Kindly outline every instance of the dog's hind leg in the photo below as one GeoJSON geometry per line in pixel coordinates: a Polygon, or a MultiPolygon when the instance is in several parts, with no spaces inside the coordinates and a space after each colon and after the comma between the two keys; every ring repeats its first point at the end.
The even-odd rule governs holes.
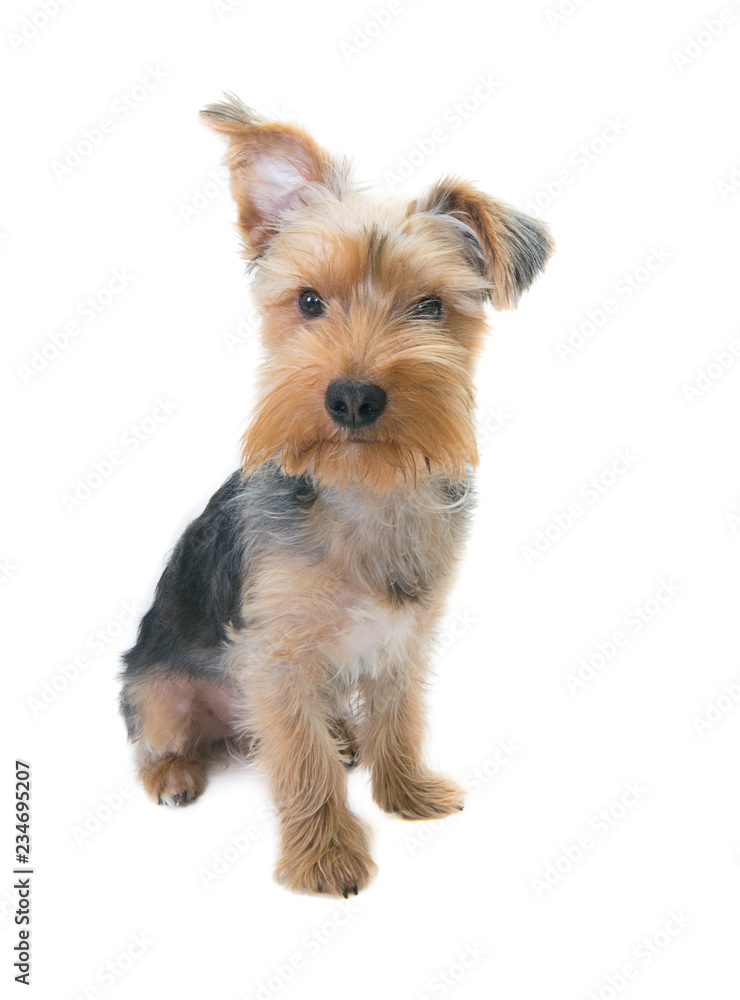
{"type": "Polygon", "coordinates": [[[192,802],[205,791],[209,771],[216,761],[225,757],[229,744],[236,741],[235,694],[231,686],[225,683],[189,677],[185,674],[156,671],[125,682],[121,698],[122,710],[127,723],[130,737],[135,744],[140,778],[149,797],[162,805],[184,805],[192,802]]]}

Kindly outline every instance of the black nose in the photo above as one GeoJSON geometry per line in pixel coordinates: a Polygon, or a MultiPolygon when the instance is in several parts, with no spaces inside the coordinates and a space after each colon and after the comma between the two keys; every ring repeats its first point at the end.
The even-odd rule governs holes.
{"type": "Polygon", "coordinates": [[[344,379],[337,379],[328,386],[325,397],[325,405],[330,416],[340,425],[351,427],[362,427],[373,423],[383,411],[386,405],[386,392],[379,386],[372,383],[366,383],[344,379]]]}

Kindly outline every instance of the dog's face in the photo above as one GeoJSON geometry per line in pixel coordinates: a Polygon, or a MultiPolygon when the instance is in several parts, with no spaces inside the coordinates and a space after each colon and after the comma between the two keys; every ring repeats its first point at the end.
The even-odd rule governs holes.
{"type": "Polygon", "coordinates": [[[450,178],[413,203],[373,199],[352,189],[347,163],[333,159],[298,127],[263,121],[234,99],[207,108],[202,114],[207,123],[229,138],[228,162],[246,256],[255,265],[254,296],[263,317],[261,336],[267,355],[261,371],[259,400],[243,442],[244,467],[253,468],[278,452],[287,474],[307,473],[324,482],[358,482],[381,493],[436,468],[457,479],[477,460],[471,378],[485,328],[485,302],[510,309],[544,266],[553,246],[545,226],[450,178]]]}

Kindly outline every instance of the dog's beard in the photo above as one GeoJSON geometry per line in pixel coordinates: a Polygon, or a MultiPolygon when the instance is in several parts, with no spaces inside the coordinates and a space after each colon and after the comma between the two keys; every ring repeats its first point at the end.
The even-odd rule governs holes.
{"type": "Polygon", "coordinates": [[[293,475],[308,474],[319,482],[343,486],[353,483],[358,483],[376,492],[386,493],[402,483],[415,483],[418,476],[428,469],[424,457],[410,448],[395,442],[359,440],[329,440],[285,448],[281,452],[283,466],[286,472],[293,475]]]}
{"type": "Polygon", "coordinates": [[[274,448],[254,448],[255,439],[248,430],[244,437],[242,458],[245,471],[250,472],[271,458],[277,460],[285,473],[294,476],[308,475],[320,483],[344,486],[355,483],[379,493],[387,493],[402,485],[416,485],[420,477],[439,471],[452,480],[459,481],[464,478],[467,467],[477,465],[477,452],[471,427],[471,435],[465,446],[454,450],[449,448],[440,453],[428,448],[374,438],[351,438],[346,435],[337,438],[293,441],[274,448]]]}

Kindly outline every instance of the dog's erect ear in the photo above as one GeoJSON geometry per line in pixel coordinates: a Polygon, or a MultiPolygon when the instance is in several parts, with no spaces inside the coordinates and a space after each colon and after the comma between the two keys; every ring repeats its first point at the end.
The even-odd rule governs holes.
{"type": "Polygon", "coordinates": [[[231,174],[232,193],[239,210],[239,228],[250,259],[260,255],[281,227],[286,213],[329,190],[338,197],[342,196],[348,185],[348,165],[346,161],[333,159],[299,127],[286,123],[269,121],[249,109],[234,94],[226,93],[224,102],[209,105],[200,112],[201,121],[228,138],[226,162],[231,174]]]}
{"type": "Polygon", "coordinates": [[[454,220],[472,245],[481,269],[490,283],[490,297],[495,309],[514,309],[521,295],[541,272],[554,249],[553,240],[545,224],[506,205],[489,198],[470,185],[452,178],[446,178],[437,183],[430,191],[411,205],[411,213],[428,213],[447,216],[454,220]]]}

